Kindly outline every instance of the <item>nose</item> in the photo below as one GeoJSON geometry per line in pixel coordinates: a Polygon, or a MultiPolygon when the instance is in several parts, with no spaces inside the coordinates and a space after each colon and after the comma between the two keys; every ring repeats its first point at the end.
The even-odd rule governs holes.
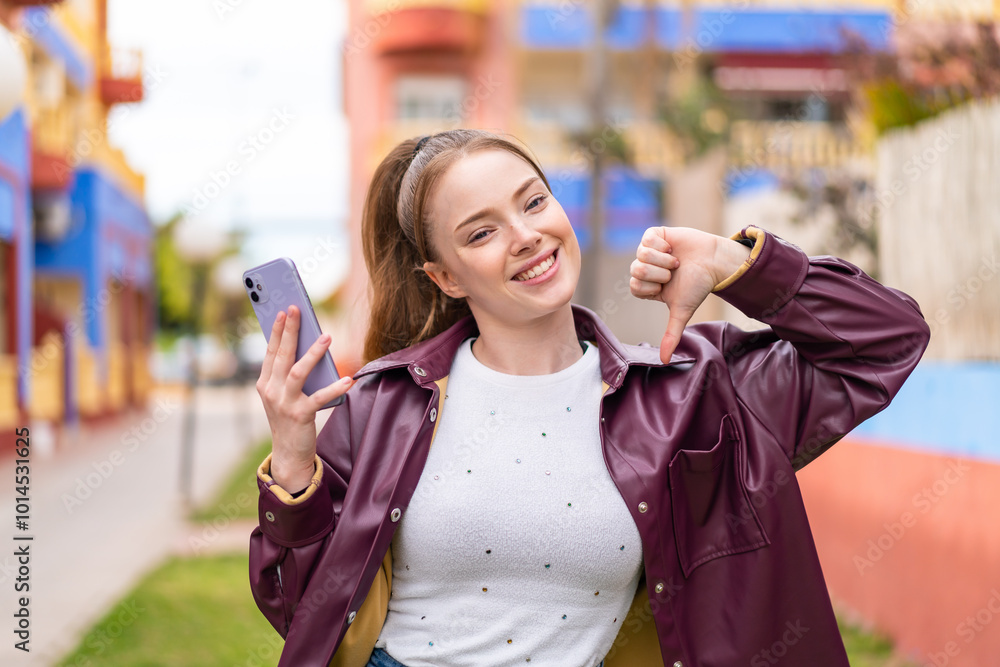
{"type": "Polygon", "coordinates": [[[518,217],[511,223],[512,237],[512,253],[516,255],[526,250],[532,250],[538,246],[542,239],[542,234],[530,224],[526,224],[524,218],[518,217]]]}

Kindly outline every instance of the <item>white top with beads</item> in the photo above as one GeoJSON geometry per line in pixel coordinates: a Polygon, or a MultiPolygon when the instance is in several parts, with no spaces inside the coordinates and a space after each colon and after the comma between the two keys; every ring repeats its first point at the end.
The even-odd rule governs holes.
{"type": "Polygon", "coordinates": [[[600,369],[598,348],[590,343],[580,360],[553,374],[527,376],[504,374],[482,364],[471,352],[472,337],[461,343],[450,371],[440,424],[411,502],[401,518],[392,542],[393,580],[387,615],[377,645],[408,667],[487,667],[528,663],[574,667],[596,667],[604,657],[623,623],[641,576],[642,548],[638,530],[606,467],[599,436],[600,369]]]}

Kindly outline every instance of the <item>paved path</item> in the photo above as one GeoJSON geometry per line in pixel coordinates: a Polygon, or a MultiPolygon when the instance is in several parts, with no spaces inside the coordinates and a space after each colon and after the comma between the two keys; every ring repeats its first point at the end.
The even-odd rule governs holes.
{"type": "MultiPolygon", "coordinates": [[[[27,531],[15,530],[14,460],[6,455],[0,461],[0,504],[7,527],[0,536],[9,546],[0,547],[0,615],[5,620],[0,628],[0,666],[50,666],[76,646],[93,623],[119,604],[121,598],[146,574],[170,554],[190,552],[192,528],[184,521],[185,512],[179,489],[180,456],[185,406],[182,393],[158,389],[144,411],[134,411],[112,422],[63,433],[54,448],[32,447],[30,527],[27,531]],[[18,565],[15,547],[30,544],[30,654],[14,649],[14,613],[21,593],[15,592],[18,565]],[[32,542],[13,541],[14,535],[34,535],[32,542]]],[[[266,418],[253,384],[240,387],[199,387],[197,391],[192,493],[195,504],[210,502],[233,468],[255,441],[269,433],[266,418]]],[[[209,551],[246,549],[253,523],[232,523],[209,543],[209,551]]]]}

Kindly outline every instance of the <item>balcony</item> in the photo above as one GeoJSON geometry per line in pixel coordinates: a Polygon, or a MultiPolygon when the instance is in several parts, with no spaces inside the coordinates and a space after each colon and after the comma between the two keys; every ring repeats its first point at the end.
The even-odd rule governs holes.
{"type": "Polygon", "coordinates": [[[40,108],[35,112],[31,130],[31,185],[34,190],[65,190],[71,183],[73,171],[70,161],[73,133],[72,125],[68,108],[64,105],[40,108]]]}
{"type": "Polygon", "coordinates": [[[483,42],[488,4],[485,0],[371,0],[366,4],[371,16],[362,28],[363,34],[375,33],[371,39],[373,48],[378,55],[397,55],[421,53],[441,53],[453,55],[466,55],[474,53],[483,42]]]}
{"type": "MultiPolygon", "coordinates": [[[[632,166],[644,173],[664,173],[683,164],[683,153],[680,145],[666,127],[652,122],[633,121],[623,125],[622,134],[631,156],[632,166]]],[[[564,125],[556,121],[522,120],[512,130],[513,134],[527,145],[546,171],[580,164],[581,158],[589,162],[589,156],[572,143],[564,125]]]]}
{"type": "Polygon", "coordinates": [[[34,149],[32,155],[31,178],[31,185],[33,189],[42,190],[66,190],[72,181],[73,169],[65,155],[42,152],[34,149]]]}
{"type": "Polygon", "coordinates": [[[143,60],[141,51],[132,49],[114,49],[106,48],[104,55],[99,83],[101,99],[104,104],[109,106],[115,104],[140,102],[143,98],[143,60]]]}
{"type": "Polygon", "coordinates": [[[730,162],[737,167],[790,168],[795,169],[840,166],[852,161],[869,157],[871,151],[845,127],[825,122],[759,121],[736,121],[731,125],[730,162]]]}

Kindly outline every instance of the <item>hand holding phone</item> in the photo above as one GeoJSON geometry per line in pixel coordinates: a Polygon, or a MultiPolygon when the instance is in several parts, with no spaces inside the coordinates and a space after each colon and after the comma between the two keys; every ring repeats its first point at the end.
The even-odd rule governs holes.
{"type": "MultiPolygon", "coordinates": [[[[322,332],[310,300],[293,261],[285,256],[245,271],[243,275],[244,286],[264,336],[269,342],[277,315],[282,312],[288,315],[292,306],[297,307],[300,317],[296,333],[296,345],[291,354],[296,361],[302,360],[311,345],[320,338],[322,332]]],[[[340,378],[330,353],[325,352],[314,362],[302,384],[302,392],[311,396],[334,383],[340,378]]],[[[332,407],[342,402],[342,395],[321,405],[319,409],[332,407]]]]}
{"type": "Polygon", "coordinates": [[[290,259],[282,258],[248,271],[244,274],[244,283],[269,345],[256,386],[265,408],[272,434],[271,475],[280,486],[291,493],[306,487],[313,473],[316,448],[315,414],[318,410],[340,404],[351,384],[350,376],[339,379],[328,351],[330,337],[320,332],[318,323],[296,269],[290,259]],[[265,329],[265,322],[271,325],[265,329]]]}

